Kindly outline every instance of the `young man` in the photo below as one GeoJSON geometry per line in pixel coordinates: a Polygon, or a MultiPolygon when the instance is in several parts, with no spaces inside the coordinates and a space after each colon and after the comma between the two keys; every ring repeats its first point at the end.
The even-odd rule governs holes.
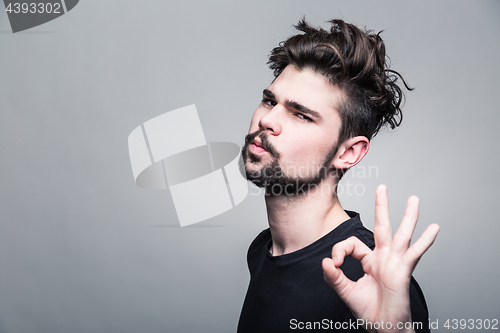
{"type": "Polygon", "coordinates": [[[344,211],[336,196],[336,187],[344,172],[358,163],[368,151],[371,138],[385,125],[398,126],[401,121],[402,89],[396,84],[399,79],[408,87],[400,75],[387,67],[384,44],[380,36],[335,19],[329,31],[313,28],[303,20],[295,26],[301,33],[281,43],[271,53],[269,63],[276,79],[264,90],[262,102],[255,112],[242,151],[247,179],[266,190],[265,197],[270,228],[258,235],[248,250],[248,262],[251,278],[238,326],[238,332],[277,332],[330,329],[344,331],[401,332],[428,331],[428,312],[422,292],[411,274],[421,256],[432,244],[439,230],[437,225],[430,225],[422,236],[409,248],[410,241],[418,216],[418,198],[410,197],[403,220],[393,239],[389,221],[387,191],[383,185],[377,189],[374,235],[363,226],[357,213],[344,211]]]}

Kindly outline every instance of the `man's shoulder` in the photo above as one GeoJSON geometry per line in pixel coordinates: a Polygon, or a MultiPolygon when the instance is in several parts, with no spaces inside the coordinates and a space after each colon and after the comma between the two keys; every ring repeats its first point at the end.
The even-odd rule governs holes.
{"type": "Polygon", "coordinates": [[[249,264],[252,260],[252,258],[259,257],[261,256],[264,251],[265,253],[265,249],[269,249],[271,242],[271,233],[269,228],[267,228],[259,233],[257,237],[253,240],[249,247],[247,254],[247,260],[249,264]]]}
{"type": "Polygon", "coordinates": [[[269,228],[266,229],[261,231],[257,236],[252,242],[250,245],[249,250],[251,250],[253,248],[259,248],[263,246],[266,246],[271,240],[271,233],[269,228]]]}
{"type": "Polygon", "coordinates": [[[356,212],[350,211],[346,211],[350,218],[338,226],[329,233],[326,238],[328,242],[334,244],[342,241],[354,235],[369,247],[373,249],[374,245],[374,240],[372,231],[366,228],[361,221],[360,215],[356,212]]]}

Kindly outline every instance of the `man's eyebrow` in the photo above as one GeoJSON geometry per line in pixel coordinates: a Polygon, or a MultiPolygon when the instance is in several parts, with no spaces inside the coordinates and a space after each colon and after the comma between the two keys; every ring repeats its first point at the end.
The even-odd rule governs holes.
{"type": "Polygon", "coordinates": [[[285,103],[286,106],[294,109],[302,113],[311,115],[316,118],[321,119],[322,119],[320,113],[312,110],[299,103],[294,101],[286,100],[285,103]]]}
{"type": "MultiPolygon", "coordinates": [[[[311,115],[319,119],[322,119],[320,113],[312,110],[299,103],[294,101],[286,100],[285,103],[286,106],[294,109],[302,113],[311,115]]],[[[263,89],[263,95],[267,98],[271,99],[275,101],[277,99],[276,98],[275,94],[271,91],[267,89],[263,89]]]]}
{"type": "Polygon", "coordinates": [[[263,95],[268,98],[271,99],[275,100],[276,98],[275,94],[269,90],[268,89],[264,89],[263,91],[263,95]]]}

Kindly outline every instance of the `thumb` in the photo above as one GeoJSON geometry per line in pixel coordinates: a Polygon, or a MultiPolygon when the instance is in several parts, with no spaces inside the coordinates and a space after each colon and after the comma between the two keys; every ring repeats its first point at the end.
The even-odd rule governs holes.
{"type": "Polygon", "coordinates": [[[324,279],[344,301],[347,295],[354,285],[356,283],[346,277],[342,270],[336,266],[331,258],[323,258],[322,264],[324,279]]]}

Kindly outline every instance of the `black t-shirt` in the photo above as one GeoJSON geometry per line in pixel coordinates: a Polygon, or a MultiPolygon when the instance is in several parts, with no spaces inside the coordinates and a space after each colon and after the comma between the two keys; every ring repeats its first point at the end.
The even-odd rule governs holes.
{"type": "MultiPolygon", "coordinates": [[[[317,241],[295,252],[279,256],[272,256],[269,251],[272,244],[270,229],[266,229],[257,236],[250,246],[247,259],[251,278],[238,325],[238,333],[295,332],[303,329],[309,332],[331,330],[354,332],[366,332],[355,328],[356,320],[346,305],[324,280],[321,262],[326,257],[331,257],[331,251],[334,244],[354,235],[373,250],[374,246],[373,233],[363,226],[357,213],[346,211],[351,218],[317,241]]],[[[423,330],[417,329],[418,332],[428,332],[428,312],[423,293],[412,276],[410,288],[410,297],[413,322],[421,322],[423,330]]],[[[352,280],[357,280],[364,275],[361,262],[347,255],[341,268],[346,276],[352,280]]]]}

